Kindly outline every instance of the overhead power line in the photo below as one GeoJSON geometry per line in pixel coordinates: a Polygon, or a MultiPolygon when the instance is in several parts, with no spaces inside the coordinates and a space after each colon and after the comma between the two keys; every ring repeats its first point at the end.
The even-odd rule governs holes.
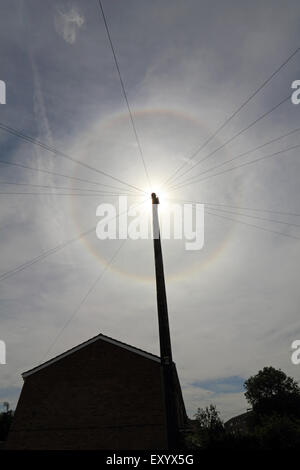
{"type": "Polygon", "coordinates": [[[146,175],[149,186],[151,189],[151,183],[149,174],[143,152],[133,116],[127,95],[123,79],[121,73],[120,68],[111,36],[107,21],[101,0],[98,0],[98,4],[101,12],[102,17],[105,27],[107,35],[112,52],[116,68],[120,82],[123,94],[129,114],[135,138],[146,175]]]}
{"type": "Polygon", "coordinates": [[[206,214],[212,215],[221,218],[225,219],[248,226],[267,232],[268,232],[294,239],[300,240],[300,237],[299,237],[278,231],[277,231],[263,227],[243,221],[226,216],[212,212],[206,210],[206,214]]]}
{"type": "Polygon", "coordinates": [[[28,142],[38,146],[42,148],[47,151],[73,162],[85,168],[103,175],[116,181],[122,184],[130,187],[146,194],[147,193],[143,190],[103,171],[77,159],[48,145],[26,134],[19,130],[7,125],[0,123],[0,129],[1,129],[10,134],[18,137],[28,142]]]}
{"type": "MultiPolygon", "coordinates": [[[[71,315],[67,320],[56,336],[54,340],[51,344],[40,363],[44,362],[46,358],[49,354],[58,340],[62,335],[66,328],[67,328],[78,313],[83,305],[86,301],[89,296],[95,288],[97,286],[107,270],[111,265],[116,258],[119,253],[126,242],[128,240],[126,239],[121,242],[121,244],[114,253],[101,272],[93,282],[71,315]]],[[[117,218],[118,216],[122,214],[118,214],[117,218]]]]}
{"type": "MultiPolygon", "coordinates": [[[[64,248],[86,236],[93,232],[95,229],[95,225],[93,227],[86,231],[82,233],[78,236],[64,242],[50,249],[43,252],[39,255],[31,259],[12,269],[5,272],[0,275],[0,282],[7,279],[12,276],[24,270],[38,262],[55,253],[56,253],[64,248]]],[[[107,221],[112,220],[124,213],[129,211],[122,211],[122,212],[113,217],[107,221]]],[[[143,204],[146,200],[136,204],[136,206],[143,204]]]]}
{"type": "Polygon", "coordinates": [[[281,221],[253,215],[240,212],[232,211],[224,209],[222,209],[214,207],[209,207],[209,210],[213,210],[219,212],[229,213],[229,214],[241,216],[264,221],[272,223],[276,223],[284,225],[296,227],[300,227],[300,224],[290,223],[292,222],[281,221]]]}
{"type": "Polygon", "coordinates": [[[271,213],[286,216],[293,216],[300,217],[300,214],[298,213],[282,211],[267,209],[238,206],[228,204],[220,203],[216,203],[201,201],[186,200],[178,199],[172,199],[168,198],[168,200],[173,201],[184,202],[182,203],[202,204],[207,205],[214,206],[238,209],[239,210],[243,210],[259,212],[271,213]]]}
{"type": "Polygon", "coordinates": [[[34,196],[32,195],[41,196],[45,195],[56,196],[67,196],[86,197],[94,197],[101,196],[101,197],[105,196],[107,197],[118,196],[135,197],[133,198],[140,197],[144,197],[144,195],[140,196],[134,195],[129,195],[126,193],[109,193],[111,194],[104,193],[98,192],[100,193],[91,193],[87,194],[83,193],[64,193],[44,192],[0,192],[0,195],[27,195],[34,196]]]}
{"type": "Polygon", "coordinates": [[[88,235],[94,231],[95,227],[93,227],[86,231],[80,234],[80,235],[60,244],[53,248],[49,249],[37,256],[29,260],[14,268],[5,272],[0,275],[0,282],[7,279],[12,276],[24,270],[33,265],[39,261],[53,254],[75,242],[88,235]]]}
{"type": "Polygon", "coordinates": [[[286,149],[266,155],[250,161],[242,163],[242,164],[236,166],[211,175],[209,175],[203,178],[183,184],[177,186],[173,188],[171,188],[171,191],[175,191],[180,189],[185,186],[200,182],[225,173],[253,164],[258,162],[264,160],[278,156],[299,148],[300,144],[289,147],[289,148],[286,149]]]}
{"type": "Polygon", "coordinates": [[[268,222],[280,224],[293,227],[300,227],[300,224],[297,224],[289,222],[276,220],[258,216],[250,215],[252,214],[247,214],[239,212],[224,210],[226,209],[221,209],[213,207],[212,209],[218,211],[234,215],[238,215],[244,217],[260,220],[268,222]]]}
{"type": "Polygon", "coordinates": [[[265,147],[271,144],[279,141],[295,133],[300,132],[300,128],[295,129],[275,138],[272,139],[264,143],[259,145],[254,148],[244,152],[223,162],[219,164],[209,168],[201,172],[193,177],[189,178],[188,182],[189,181],[193,179],[203,175],[209,172],[219,168],[225,165],[252,153],[265,147]]]}
{"type": "MultiPolygon", "coordinates": [[[[65,187],[48,185],[34,184],[29,183],[13,182],[0,181],[0,186],[1,184],[5,185],[22,186],[29,187],[44,188],[58,190],[78,191],[82,191],[94,193],[99,194],[115,194],[116,192],[113,193],[108,191],[83,188],[65,187]]],[[[122,194],[129,195],[136,197],[136,194],[128,193],[124,193],[124,190],[122,194]]],[[[141,195],[142,198],[145,195],[141,195]]]]}
{"type": "Polygon", "coordinates": [[[51,344],[40,363],[43,363],[63,333],[78,313],[83,305],[86,301],[89,296],[95,288],[97,286],[107,270],[111,265],[116,258],[119,253],[127,240],[128,239],[124,239],[113,255],[107,263],[104,268],[94,281],[85,294],[78,305],[62,327],[52,343],[51,344]]]}
{"type": "MultiPolygon", "coordinates": [[[[187,172],[191,170],[216,153],[234,140],[252,127],[256,124],[261,120],[272,113],[274,111],[280,106],[289,100],[291,95],[288,95],[287,97],[282,100],[274,106],[269,110],[256,119],[244,128],[235,134],[221,145],[207,155],[201,160],[196,163],[185,172],[180,175],[180,177],[184,176],[187,172]]],[[[184,184],[194,178],[192,177],[191,177],[186,180],[183,181],[184,184]]]]}
{"type": "Polygon", "coordinates": [[[196,155],[211,142],[228,123],[254,98],[274,77],[290,62],[292,58],[296,56],[300,49],[298,46],[279,67],[255,90],[232,114],[227,118],[225,120],[222,125],[218,127],[216,131],[192,154],[190,158],[183,163],[163,184],[166,184],[173,179],[188,162],[195,158],[196,155]]]}
{"type": "MultiPolygon", "coordinates": [[[[18,167],[32,171],[37,172],[43,173],[55,176],[57,176],[81,182],[88,183],[93,185],[107,187],[113,189],[120,190],[124,190],[124,188],[122,188],[115,186],[109,185],[91,180],[73,176],[61,173],[55,172],[45,169],[38,168],[19,163],[4,160],[0,160],[0,164],[11,166],[18,167]]],[[[129,191],[133,191],[133,189],[131,188],[126,188],[128,192],[129,191]]]]}

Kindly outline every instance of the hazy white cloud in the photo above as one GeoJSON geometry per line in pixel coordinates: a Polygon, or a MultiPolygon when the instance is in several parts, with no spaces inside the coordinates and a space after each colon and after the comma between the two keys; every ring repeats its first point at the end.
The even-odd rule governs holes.
{"type": "Polygon", "coordinates": [[[74,44],[76,40],[77,35],[78,31],[83,25],[85,21],[84,16],[80,14],[78,10],[73,6],[70,10],[63,11],[58,7],[54,19],[55,24],[55,28],[58,34],[62,36],[65,41],[70,44],[74,44]]]}

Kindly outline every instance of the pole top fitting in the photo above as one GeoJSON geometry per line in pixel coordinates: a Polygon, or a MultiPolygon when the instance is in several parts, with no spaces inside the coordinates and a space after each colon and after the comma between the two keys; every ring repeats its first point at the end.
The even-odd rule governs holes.
{"type": "Polygon", "coordinates": [[[159,199],[156,195],[156,193],[152,193],[151,196],[152,200],[152,204],[159,204],[159,199]]]}

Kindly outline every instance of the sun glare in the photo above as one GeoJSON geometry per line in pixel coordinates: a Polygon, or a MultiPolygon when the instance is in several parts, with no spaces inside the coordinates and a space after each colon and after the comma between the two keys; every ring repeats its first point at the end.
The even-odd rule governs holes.
{"type": "Polygon", "coordinates": [[[160,187],[155,185],[153,185],[151,190],[149,190],[149,186],[145,191],[149,194],[149,206],[151,210],[152,201],[152,197],[151,196],[154,192],[159,199],[159,211],[160,213],[164,212],[167,208],[169,204],[168,201],[168,196],[167,192],[160,187]]]}

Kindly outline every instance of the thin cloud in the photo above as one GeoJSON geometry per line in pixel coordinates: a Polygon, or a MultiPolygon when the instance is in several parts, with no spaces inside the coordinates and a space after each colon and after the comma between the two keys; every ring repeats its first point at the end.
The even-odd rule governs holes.
{"type": "Polygon", "coordinates": [[[78,31],[83,25],[85,21],[85,19],[74,6],[68,11],[64,12],[58,9],[57,10],[54,20],[55,28],[58,34],[63,37],[63,38],[67,43],[71,44],[75,43],[78,31]]]}
{"type": "Polygon", "coordinates": [[[244,388],[243,386],[245,381],[244,377],[234,376],[222,378],[211,380],[207,380],[199,381],[192,383],[192,386],[202,388],[218,394],[221,393],[239,393],[243,392],[244,388]]]}

